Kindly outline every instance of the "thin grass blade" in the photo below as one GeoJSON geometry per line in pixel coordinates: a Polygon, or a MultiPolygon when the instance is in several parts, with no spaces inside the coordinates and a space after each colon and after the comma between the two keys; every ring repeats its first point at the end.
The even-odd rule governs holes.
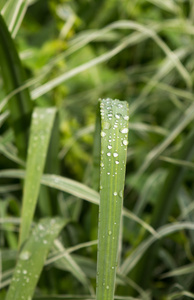
{"type": "Polygon", "coordinates": [[[20,234],[20,246],[25,240],[28,236],[36,205],[40,186],[40,182],[44,167],[50,138],[56,112],[56,108],[46,108],[48,109],[40,108],[36,108],[33,113],[32,117],[32,121],[30,137],[28,152],[25,181],[24,186],[24,191],[22,203],[21,229],[20,234]]]}
{"type": "MultiPolygon", "coordinates": [[[[5,89],[8,94],[22,85],[26,79],[25,73],[20,60],[13,41],[8,30],[4,21],[0,14],[0,65],[5,89]]],[[[28,89],[26,89],[13,96],[9,102],[10,117],[9,119],[15,135],[15,142],[19,152],[19,156],[22,158],[26,158],[28,136],[28,132],[30,121],[30,117],[32,110],[32,104],[29,93],[28,89]]]]}
{"type": "Polygon", "coordinates": [[[119,241],[121,233],[121,221],[123,201],[123,195],[125,176],[126,159],[128,139],[128,107],[127,103],[116,100],[107,99],[100,102],[101,112],[101,160],[100,183],[100,200],[99,215],[98,248],[97,271],[97,291],[96,299],[99,300],[103,299],[110,300],[114,299],[116,271],[118,261],[119,241]]]}

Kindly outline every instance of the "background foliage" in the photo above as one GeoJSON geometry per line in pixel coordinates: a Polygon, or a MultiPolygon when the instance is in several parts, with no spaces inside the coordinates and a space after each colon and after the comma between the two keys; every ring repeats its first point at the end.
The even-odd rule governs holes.
{"type": "MultiPolygon", "coordinates": [[[[194,66],[193,38],[194,34],[194,2],[190,0],[140,0],[128,1],[104,0],[94,1],[39,0],[23,1],[19,10],[13,9],[13,1],[0,1],[1,12],[13,39],[3,35],[3,23],[0,34],[1,44],[0,110],[0,169],[20,169],[25,166],[29,119],[33,107],[56,107],[58,112],[55,121],[44,173],[57,174],[76,180],[96,189],[92,181],[93,147],[93,137],[98,98],[116,98],[128,101],[130,114],[126,180],[124,199],[124,206],[158,232],[163,232],[162,226],[181,224],[179,231],[172,230],[162,241],[153,245],[149,253],[139,247],[151,236],[144,225],[138,225],[135,221],[124,218],[123,225],[123,237],[116,294],[122,296],[133,296],[139,299],[180,299],[186,297],[194,298],[193,273],[193,256],[194,238],[193,231],[188,229],[194,218],[193,208],[194,184],[194,163],[193,159],[194,143],[194,115],[193,92],[194,66]],[[133,270],[128,259],[139,252],[145,254],[141,260],[135,263],[133,270]],[[18,69],[14,67],[16,53],[19,54],[25,74],[18,73],[18,69]],[[18,112],[13,104],[14,99],[20,103],[25,100],[25,105],[20,104],[18,112]],[[25,98],[21,97],[18,87],[25,93],[25,98]],[[25,83],[29,90],[23,88],[25,83]]],[[[35,295],[52,299],[49,294],[72,294],[80,297],[95,288],[96,264],[96,244],[91,242],[97,239],[97,213],[96,206],[83,201],[77,195],[41,187],[39,199],[35,214],[34,223],[43,217],[58,215],[71,220],[61,234],[62,245],[69,249],[77,245],[90,241],[89,245],[79,249],[71,257],[76,264],[78,269],[73,270],[68,266],[57,261],[44,267],[35,295]]],[[[1,215],[0,256],[0,297],[4,299],[17,256],[18,234],[21,214],[22,182],[18,179],[2,178],[0,185],[0,211],[1,215]]]]}

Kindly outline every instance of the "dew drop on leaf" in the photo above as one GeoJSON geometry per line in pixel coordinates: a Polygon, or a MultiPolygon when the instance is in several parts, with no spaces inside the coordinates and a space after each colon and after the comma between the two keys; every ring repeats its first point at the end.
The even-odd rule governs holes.
{"type": "Polygon", "coordinates": [[[101,132],[101,137],[105,137],[106,135],[106,133],[102,131],[101,132]]]}
{"type": "Polygon", "coordinates": [[[21,252],[21,253],[19,257],[21,260],[28,260],[30,258],[31,254],[29,251],[25,251],[21,252]]]}
{"type": "Polygon", "coordinates": [[[123,140],[123,145],[127,146],[128,145],[128,141],[127,140],[123,140]]]}
{"type": "Polygon", "coordinates": [[[119,131],[122,133],[128,133],[128,128],[124,128],[119,131]]]}

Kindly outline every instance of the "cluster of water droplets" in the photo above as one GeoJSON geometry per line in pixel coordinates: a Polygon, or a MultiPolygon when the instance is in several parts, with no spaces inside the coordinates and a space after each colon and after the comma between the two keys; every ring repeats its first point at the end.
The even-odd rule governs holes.
{"type": "Polygon", "coordinates": [[[106,170],[108,176],[111,175],[114,177],[119,173],[117,171],[119,167],[122,170],[125,166],[125,159],[119,155],[120,149],[122,146],[126,151],[128,143],[128,123],[129,117],[127,113],[126,105],[118,100],[105,99],[101,100],[100,109],[102,124],[101,139],[102,137],[101,165],[100,163],[101,169],[101,173],[106,170]],[[113,175],[110,171],[112,162],[114,162],[115,166],[113,175]]]}

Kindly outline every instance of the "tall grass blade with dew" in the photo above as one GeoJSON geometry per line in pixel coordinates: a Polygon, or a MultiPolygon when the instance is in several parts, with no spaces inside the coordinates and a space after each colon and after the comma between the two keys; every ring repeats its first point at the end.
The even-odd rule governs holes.
{"type": "Polygon", "coordinates": [[[117,100],[106,99],[100,101],[101,115],[101,149],[100,192],[99,220],[98,231],[98,247],[97,270],[97,282],[96,299],[100,300],[104,299],[109,300],[114,300],[115,283],[115,279],[119,256],[119,243],[121,232],[123,197],[125,177],[126,158],[128,139],[128,108],[127,103],[117,100]]]}

